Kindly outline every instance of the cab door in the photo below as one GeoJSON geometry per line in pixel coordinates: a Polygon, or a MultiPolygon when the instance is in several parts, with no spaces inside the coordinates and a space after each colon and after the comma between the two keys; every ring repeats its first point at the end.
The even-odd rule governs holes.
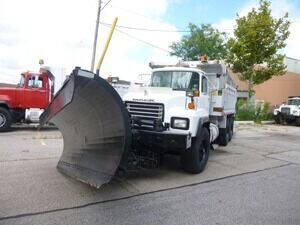
{"type": "Polygon", "coordinates": [[[46,108],[48,103],[47,98],[47,90],[46,86],[45,77],[42,76],[37,74],[33,74],[30,76],[28,76],[25,84],[24,95],[24,108],[46,108]]]}

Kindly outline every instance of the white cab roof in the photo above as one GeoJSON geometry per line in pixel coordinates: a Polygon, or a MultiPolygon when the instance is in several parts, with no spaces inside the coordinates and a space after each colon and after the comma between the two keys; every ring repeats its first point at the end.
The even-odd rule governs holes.
{"type": "Polygon", "coordinates": [[[205,73],[201,70],[196,68],[184,67],[175,67],[171,66],[173,67],[165,67],[151,70],[154,72],[163,71],[186,71],[190,72],[205,73]]]}

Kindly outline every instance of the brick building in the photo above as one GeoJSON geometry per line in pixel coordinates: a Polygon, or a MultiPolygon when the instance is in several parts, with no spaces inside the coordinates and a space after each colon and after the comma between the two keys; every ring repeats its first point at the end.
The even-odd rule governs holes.
{"type": "MultiPolygon", "coordinates": [[[[295,59],[286,57],[284,61],[287,66],[287,73],[281,76],[274,76],[269,80],[261,84],[254,87],[255,93],[255,100],[262,100],[270,103],[272,106],[281,104],[281,103],[286,101],[289,96],[300,96],[300,60],[295,59]]],[[[248,94],[248,86],[247,82],[239,80],[237,74],[231,72],[231,75],[237,85],[238,93],[238,98],[247,98],[248,94]]]]}

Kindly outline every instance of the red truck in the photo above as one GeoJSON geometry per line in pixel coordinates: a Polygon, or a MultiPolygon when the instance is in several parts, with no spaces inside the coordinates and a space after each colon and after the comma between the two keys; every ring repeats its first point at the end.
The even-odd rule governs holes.
{"type": "Polygon", "coordinates": [[[55,78],[49,70],[41,68],[40,73],[26,72],[22,73],[21,76],[20,82],[15,88],[11,87],[0,87],[0,132],[7,131],[10,127],[12,123],[20,122],[25,120],[26,111],[33,108],[38,109],[43,109],[47,108],[53,97],[54,92],[54,88],[55,78]]]}

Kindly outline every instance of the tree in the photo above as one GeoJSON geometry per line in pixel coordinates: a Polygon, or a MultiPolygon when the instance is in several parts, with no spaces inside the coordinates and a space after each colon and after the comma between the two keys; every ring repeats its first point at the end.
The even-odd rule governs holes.
{"type": "Polygon", "coordinates": [[[226,35],[224,32],[220,32],[216,29],[215,29],[209,24],[202,24],[200,28],[197,25],[190,23],[188,27],[189,27],[190,33],[189,35],[184,35],[181,41],[173,43],[170,47],[172,49],[171,54],[179,57],[185,60],[199,60],[200,55],[206,55],[212,59],[221,59],[225,57],[226,51],[226,42],[225,44],[226,35]]]}
{"type": "Polygon", "coordinates": [[[279,50],[284,48],[287,44],[285,42],[290,33],[288,30],[289,29],[290,21],[288,21],[288,14],[286,13],[283,17],[276,19],[271,16],[270,2],[266,0],[260,0],[260,4],[258,9],[252,8],[252,9],[247,16],[239,17],[236,20],[237,25],[234,31],[234,37],[229,39],[227,44],[228,50],[226,61],[234,72],[238,73],[241,80],[248,81],[249,98],[254,94],[253,87],[254,86],[262,83],[274,76],[278,76],[283,75],[286,71],[286,67],[283,62],[284,56],[283,54],[279,54],[279,50]]]}

